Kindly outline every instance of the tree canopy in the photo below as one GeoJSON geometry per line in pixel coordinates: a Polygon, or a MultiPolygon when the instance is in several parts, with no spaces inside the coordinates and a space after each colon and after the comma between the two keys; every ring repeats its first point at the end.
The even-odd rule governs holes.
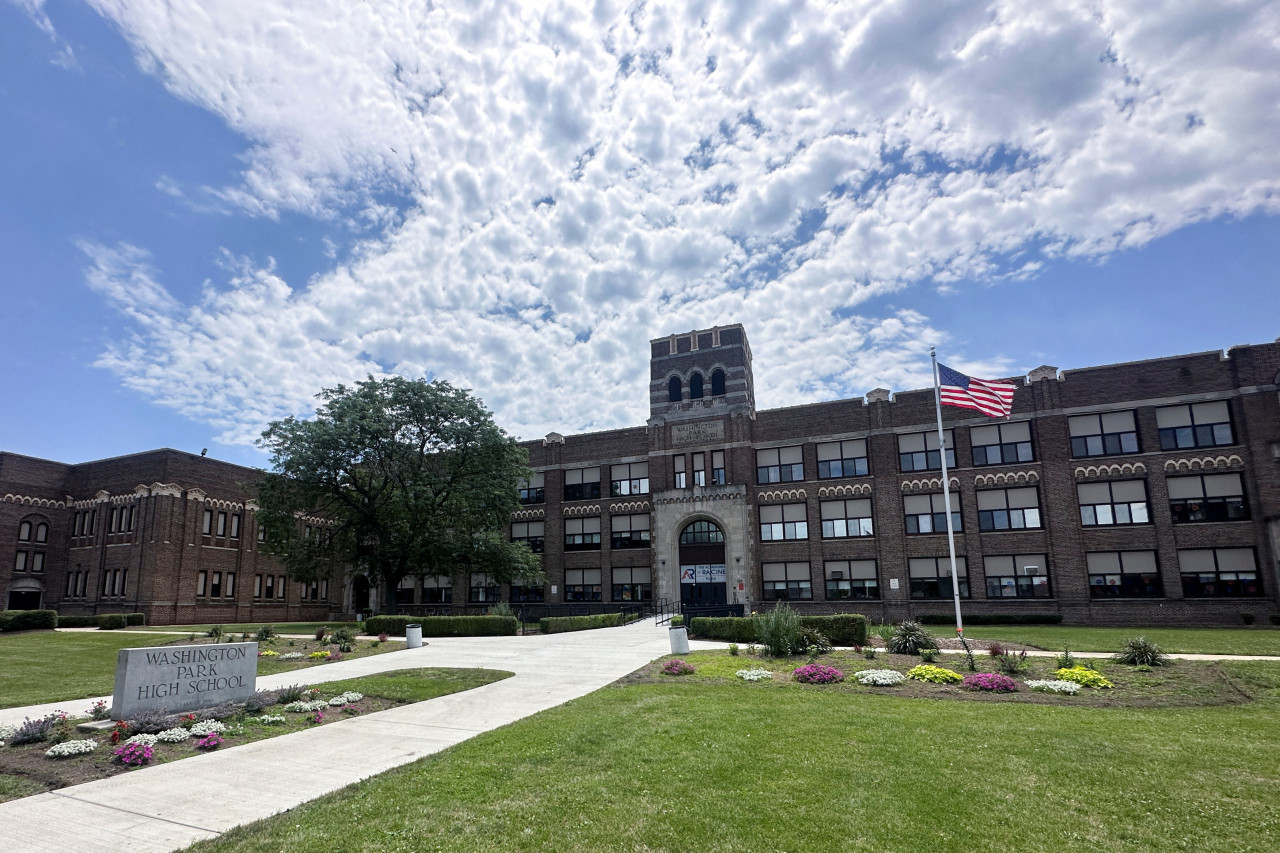
{"type": "Polygon", "coordinates": [[[382,585],[385,599],[394,610],[395,589],[404,577],[438,575],[454,577],[482,571],[498,582],[541,582],[541,563],[525,544],[508,542],[504,535],[518,502],[518,481],[529,476],[526,451],[500,429],[477,397],[444,381],[370,378],[355,385],[323,389],[314,419],[302,420],[291,417],[270,423],[257,444],[270,453],[272,468],[259,485],[259,519],[267,537],[263,548],[280,559],[293,579],[305,581],[329,575],[337,566],[350,566],[382,585]]]}

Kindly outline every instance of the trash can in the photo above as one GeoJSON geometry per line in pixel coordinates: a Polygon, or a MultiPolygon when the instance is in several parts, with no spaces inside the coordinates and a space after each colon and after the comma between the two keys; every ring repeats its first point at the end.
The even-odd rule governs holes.
{"type": "Polygon", "coordinates": [[[422,628],[421,624],[408,624],[406,627],[406,649],[415,649],[422,647],[422,628]]]}
{"type": "Polygon", "coordinates": [[[683,626],[669,628],[669,635],[671,650],[671,654],[688,654],[690,650],[687,631],[683,626]]]}

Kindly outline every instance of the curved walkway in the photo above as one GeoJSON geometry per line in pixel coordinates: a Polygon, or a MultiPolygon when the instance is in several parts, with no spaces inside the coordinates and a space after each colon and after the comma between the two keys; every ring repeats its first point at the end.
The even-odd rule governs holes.
{"type": "MultiPolygon", "coordinates": [[[[303,677],[310,684],[414,667],[476,667],[512,671],[514,677],[470,690],[298,732],[0,804],[0,823],[9,849],[33,853],[112,853],[124,849],[146,853],[165,853],[248,822],[273,815],[360,780],[442,750],[482,733],[592,692],[669,652],[668,630],[647,620],[624,627],[544,636],[465,638],[429,638],[427,646],[310,668],[303,677]]],[[[12,722],[95,700],[88,699],[0,711],[0,722],[12,722]]],[[[299,672],[257,678],[259,690],[298,683],[299,672]]],[[[719,648],[724,644],[692,642],[693,649],[719,648]]]]}

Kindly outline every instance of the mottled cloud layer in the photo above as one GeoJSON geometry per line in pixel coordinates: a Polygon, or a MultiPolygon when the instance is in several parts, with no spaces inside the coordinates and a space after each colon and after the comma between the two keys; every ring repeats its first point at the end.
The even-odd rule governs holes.
{"type": "MultiPolygon", "coordinates": [[[[176,96],[204,107],[252,142],[240,181],[213,191],[239,216],[275,217],[290,211],[346,224],[355,248],[312,282],[289,281],[228,255],[225,280],[207,285],[198,305],[174,300],[144,247],[87,245],[90,285],[129,317],[129,330],[101,360],[130,387],[222,430],[226,442],[251,441],[267,419],[305,410],[317,388],[374,373],[441,376],[475,389],[511,431],[524,435],[642,423],[648,338],[720,323],[742,322],[756,345],[760,404],[774,406],[925,384],[923,342],[946,340],[948,331],[910,308],[908,292],[887,312],[881,297],[911,288],[1030,276],[1050,258],[1104,256],[1205,219],[1280,210],[1280,6],[1266,2],[888,2],[468,3],[89,0],[129,39],[139,62],[176,96]]],[[[997,352],[964,352],[972,369],[996,373],[1028,368],[997,352]]]]}

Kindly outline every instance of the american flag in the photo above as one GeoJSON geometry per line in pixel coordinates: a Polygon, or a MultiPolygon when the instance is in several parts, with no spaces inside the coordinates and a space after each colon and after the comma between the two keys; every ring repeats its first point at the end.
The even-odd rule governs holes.
{"type": "Polygon", "coordinates": [[[941,404],[965,408],[975,409],[993,417],[1006,417],[1010,414],[1016,386],[1008,383],[985,381],[967,376],[938,363],[941,404]]]}

